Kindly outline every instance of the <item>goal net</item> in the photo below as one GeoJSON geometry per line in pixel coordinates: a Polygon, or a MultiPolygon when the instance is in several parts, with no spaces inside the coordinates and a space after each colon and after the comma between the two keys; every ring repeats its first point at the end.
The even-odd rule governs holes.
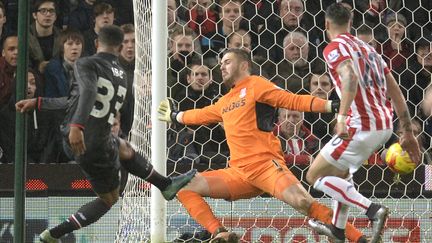
{"type": "MultiPolygon", "coordinates": [[[[152,43],[151,39],[152,25],[151,19],[152,15],[151,0],[134,1],[135,34],[136,54],[134,82],[135,107],[134,112],[134,119],[131,131],[129,135],[130,141],[135,150],[147,158],[151,158],[151,94],[151,83],[152,67],[151,63],[152,43]]],[[[117,233],[116,242],[145,242],[150,240],[150,185],[139,178],[129,174],[127,183],[124,189],[121,204],[121,209],[119,223],[119,229],[117,233]]]]}
{"type": "MultiPolygon", "coordinates": [[[[222,83],[218,63],[219,55],[224,48],[235,47],[250,51],[253,58],[253,73],[262,75],[281,87],[295,93],[310,94],[325,98],[336,98],[321,53],[329,40],[325,37],[324,12],[330,1],[277,0],[269,1],[237,0],[225,1],[185,0],[175,1],[168,1],[168,68],[166,72],[168,96],[175,100],[180,109],[198,108],[215,101],[227,91],[222,83]]],[[[415,122],[417,134],[423,153],[422,163],[411,174],[396,176],[382,160],[382,152],[392,143],[397,141],[397,118],[395,122],[394,138],[369,158],[354,176],[356,186],[362,194],[389,207],[392,213],[384,229],[384,242],[432,242],[432,188],[431,147],[432,121],[428,99],[432,100],[430,75],[432,71],[431,38],[432,28],[428,21],[432,6],[424,1],[343,1],[353,14],[353,33],[375,47],[384,57],[399,83],[415,122]]],[[[316,234],[308,226],[305,218],[289,206],[264,195],[256,198],[231,202],[220,200],[206,199],[215,214],[227,228],[241,235],[242,242],[324,242],[325,238],[316,234]]],[[[136,36],[135,105],[135,117],[130,139],[134,147],[146,157],[151,158],[152,150],[164,145],[151,143],[152,74],[156,65],[152,61],[152,45],[155,41],[151,29],[154,25],[161,31],[167,29],[159,23],[152,23],[152,0],[135,0],[134,7],[136,36]]],[[[331,201],[321,193],[314,190],[306,183],[305,176],[311,161],[332,134],[334,117],[307,113],[303,114],[280,112],[274,133],[280,138],[287,165],[313,196],[326,205],[331,206],[331,201]]],[[[229,156],[224,138],[223,129],[219,124],[189,128],[170,126],[167,131],[166,163],[167,175],[181,174],[195,167],[201,172],[226,167],[229,156]]],[[[148,242],[152,240],[151,197],[150,185],[130,174],[122,199],[117,242],[148,242]]],[[[175,199],[166,204],[166,211],[161,211],[163,225],[153,226],[164,228],[165,240],[169,242],[205,241],[208,237],[204,229],[191,218],[180,203],[175,199]]],[[[352,209],[349,220],[367,235],[371,234],[371,227],[365,216],[357,209],[352,209]]]]}

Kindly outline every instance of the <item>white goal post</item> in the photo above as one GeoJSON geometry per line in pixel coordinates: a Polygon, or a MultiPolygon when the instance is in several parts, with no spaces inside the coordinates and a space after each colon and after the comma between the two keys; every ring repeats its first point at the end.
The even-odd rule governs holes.
{"type": "MultiPolygon", "coordinates": [[[[166,97],[166,88],[167,26],[167,19],[166,14],[167,2],[156,0],[137,0],[133,1],[135,17],[136,56],[135,63],[134,88],[135,102],[134,120],[130,137],[131,144],[136,150],[147,158],[151,159],[154,169],[164,175],[166,170],[166,157],[165,153],[166,135],[166,124],[157,120],[157,107],[161,100],[166,97]]],[[[125,188],[121,205],[121,213],[116,242],[166,242],[166,202],[157,187],[150,187],[148,183],[130,174],[125,188]]]]}

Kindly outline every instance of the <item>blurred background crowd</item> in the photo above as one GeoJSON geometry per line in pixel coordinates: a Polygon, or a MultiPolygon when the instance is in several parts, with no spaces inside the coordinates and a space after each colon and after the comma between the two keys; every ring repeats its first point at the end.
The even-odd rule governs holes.
{"type": "MultiPolygon", "coordinates": [[[[337,99],[323,59],[322,51],[328,42],[325,32],[324,11],[334,0],[167,0],[168,40],[167,95],[173,99],[180,110],[203,107],[213,103],[229,91],[222,82],[218,61],[222,51],[227,48],[241,48],[249,52],[253,61],[252,74],[263,76],[282,88],[294,93],[309,94],[326,99],[337,99]]],[[[65,109],[52,109],[45,99],[67,97],[73,74],[73,65],[78,58],[96,53],[95,41],[100,27],[113,24],[121,26],[125,36],[119,60],[127,74],[128,80],[127,100],[118,115],[112,132],[127,138],[132,126],[134,106],[135,32],[132,0],[117,1],[81,0],[32,0],[29,46],[28,98],[36,99],[36,109],[28,114],[28,163],[65,163],[70,161],[62,152],[60,126],[63,120],[65,109]]],[[[343,4],[351,11],[353,18],[351,33],[374,47],[378,53],[382,54],[399,83],[414,121],[413,129],[424,151],[423,163],[431,163],[432,109],[432,56],[431,51],[432,29],[432,2],[428,0],[341,0],[343,4]]],[[[17,26],[17,0],[1,0],[0,5],[0,46],[2,55],[0,59],[0,163],[10,163],[14,162],[15,98],[15,81],[18,49],[17,26]]],[[[318,151],[333,135],[334,115],[308,113],[279,109],[274,132],[279,137],[287,164],[309,164],[318,151]]],[[[171,126],[168,132],[168,163],[226,163],[229,155],[222,124],[195,127],[171,126]]],[[[373,164],[383,164],[379,151],[364,163],[373,164]]],[[[396,118],[394,136],[389,144],[398,140],[398,127],[396,118]]]]}

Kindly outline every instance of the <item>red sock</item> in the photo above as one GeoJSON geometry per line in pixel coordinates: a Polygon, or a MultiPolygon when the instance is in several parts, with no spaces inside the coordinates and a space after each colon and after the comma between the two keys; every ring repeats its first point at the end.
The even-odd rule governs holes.
{"type": "Polygon", "coordinates": [[[214,215],[211,210],[209,206],[205,201],[199,194],[189,190],[181,190],[177,195],[178,200],[182,203],[191,216],[193,218],[200,224],[208,230],[212,234],[220,227],[222,227],[222,225],[218,219],[214,215]]]}

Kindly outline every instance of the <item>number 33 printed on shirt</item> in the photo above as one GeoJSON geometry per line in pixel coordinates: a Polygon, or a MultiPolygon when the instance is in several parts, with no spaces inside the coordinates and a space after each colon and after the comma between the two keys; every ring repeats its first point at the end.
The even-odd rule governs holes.
{"type": "Polygon", "coordinates": [[[121,107],[125,98],[127,91],[125,87],[119,85],[116,96],[120,99],[115,103],[114,107],[114,111],[110,112],[112,110],[110,106],[111,106],[111,100],[113,99],[115,91],[114,87],[111,81],[99,76],[97,84],[98,90],[101,90],[105,93],[98,92],[96,96],[96,101],[102,105],[100,107],[94,106],[90,114],[91,115],[97,118],[104,118],[109,112],[108,123],[112,125],[114,124],[114,119],[116,114],[121,107]]]}

